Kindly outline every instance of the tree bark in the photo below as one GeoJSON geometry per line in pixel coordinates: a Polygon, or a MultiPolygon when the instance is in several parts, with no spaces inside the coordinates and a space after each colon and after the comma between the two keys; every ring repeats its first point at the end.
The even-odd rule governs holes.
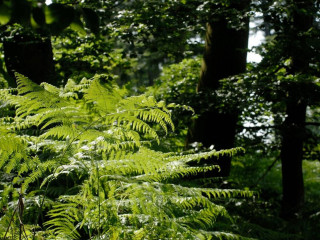
{"type": "Polygon", "coordinates": [[[31,24],[32,2],[25,0],[12,0],[12,11],[10,20],[3,30],[9,26],[13,26],[13,24],[17,23],[23,27],[19,30],[18,28],[11,31],[3,40],[3,47],[5,63],[8,73],[11,78],[9,80],[9,86],[14,87],[16,86],[14,74],[16,72],[20,73],[26,76],[36,83],[47,82],[53,84],[56,82],[56,77],[54,67],[53,54],[50,36],[47,34],[36,34],[36,31],[31,30],[31,24]]]}
{"type": "MultiPolygon", "coordinates": [[[[224,15],[219,16],[213,16],[213,20],[207,23],[205,51],[202,66],[200,78],[197,89],[199,91],[216,91],[220,86],[219,80],[245,72],[246,68],[246,63],[249,28],[249,17],[242,18],[242,27],[238,28],[232,27],[224,15]]],[[[236,125],[238,118],[238,111],[226,105],[222,112],[218,110],[218,106],[214,106],[214,108],[207,111],[194,121],[193,125],[189,130],[187,143],[198,142],[202,142],[205,147],[210,147],[212,144],[216,150],[227,149],[234,147],[235,134],[236,130],[236,125]]],[[[218,163],[222,170],[219,172],[214,171],[206,175],[209,177],[220,176],[228,176],[230,171],[231,163],[231,158],[227,156],[223,156],[218,159],[209,159],[209,162],[218,163]]],[[[249,6],[250,1],[241,1],[231,4],[228,9],[235,9],[241,12],[245,12],[249,6]]],[[[202,106],[202,108],[207,108],[207,106],[202,106]]]]}
{"type": "MultiPolygon", "coordinates": [[[[36,83],[47,82],[53,84],[56,82],[55,75],[54,65],[52,49],[50,38],[46,38],[42,39],[38,39],[26,40],[21,39],[17,40],[11,40],[4,41],[3,46],[5,58],[5,62],[7,70],[10,76],[14,78],[14,72],[20,73],[26,76],[36,83]]],[[[10,86],[15,87],[15,83],[11,81],[10,86]]]]}
{"type": "MultiPolygon", "coordinates": [[[[301,211],[304,201],[304,187],[302,167],[303,153],[303,145],[305,138],[305,128],[307,101],[306,100],[307,96],[301,95],[301,90],[305,87],[303,82],[291,82],[287,90],[286,109],[286,118],[283,125],[282,134],[281,158],[282,166],[282,180],[283,194],[281,215],[285,218],[292,218],[301,211]]],[[[291,17],[293,21],[292,28],[288,30],[288,38],[290,42],[288,45],[288,52],[292,59],[292,64],[289,70],[290,74],[308,73],[311,50],[306,41],[306,37],[305,32],[312,27],[313,19],[312,11],[313,7],[313,1],[309,0],[297,0],[295,4],[291,17]]]]}
{"type": "Polygon", "coordinates": [[[292,97],[292,99],[288,100],[286,113],[287,115],[282,132],[281,163],[282,161],[282,184],[283,188],[282,211],[282,216],[286,218],[292,218],[301,208],[304,202],[304,188],[302,168],[303,149],[303,145],[305,133],[305,126],[306,109],[307,105],[302,101],[300,101],[292,97]]]}

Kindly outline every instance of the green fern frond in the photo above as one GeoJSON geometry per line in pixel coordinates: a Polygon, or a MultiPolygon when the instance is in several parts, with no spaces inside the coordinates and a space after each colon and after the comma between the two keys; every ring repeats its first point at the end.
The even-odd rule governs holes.
{"type": "Polygon", "coordinates": [[[60,91],[59,87],[58,89],[57,87],[45,82],[43,82],[39,85],[42,87],[47,91],[54,94],[55,95],[59,95],[60,91]]]}
{"type": "Polygon", "coordinates": [[[160,124],[160,126],[164,129],[167,134],[168,132],[167,124],[168,125],[169,125],[174,132],[174,126],[170,116],[168,113],[159,109],[151,109],[147,111],[146,110],[138,111],[135,115],[144,121],[154,122],[160,124]]]}
{"type": "Polygon", "coordinates": [[[145,122],[133,116],[131,116],[124,112],[118,114],[108,115],[104,120],[107,125],[112,124],[119,126],[123,125],[127,128],[140,133],[149,135],[150,137],[154,139],[159,143],[159,137],[155,130],[148,124],[145,122]]]}
{"type": "Polygon", "coordinates": [[[119,90],[119,87],[114,84],[112,84],[102,83],[102,80],[98,78],[100,76],[96,76],[90,85],[89,89],[86,92],[84,97],[88,103],[93,103],[94,108],[99,112],[101,112],[101,114],[104,114],[112,112],[116,112],[116,107],[118,102],[122,99],[123,95],[122,96],[123,92],[119,90]]]}
{"type": "Polygon", "coordinates": [[[70,106],[62,107],[58,109],[51,109],[43,111],[41,111],[38,115],[37,121],[37,125],[43,125],[41,129],[44,129],[50,125],[60,123],[60,124],[67,123],[71,124],[72,123],[86,123],[86,125],[89,121],[88,118],[88,114],[87,112],[73,106],[72,106],[70,102],[70,106]]]}
{"type": "MultiPolygon", "coordinates": [[[[165,133],[174,128],[169,107],[163,102],[157,102],[154,97],[143,95],[131,97],[125,97],[126,92],[117,86],[104,75],[97,75],[91,80],[83,79],[78,85],[70,79],[64,88],[59,89],[48,84],[36,85],[20,74],[16,74],[17,78],[19,95],[14,91],[0,91],[0,101],[16,107],[16,116],[12,118],[2,118],[0,122],[0,168],[13,176],[12,183],[20,186],[28,204],[37,204],[38,208],[42,203],[36,203],[31,199],[45,199],[58,196],[54,203],[47,205],[51,209],[47,214],[50,219],[43,224],[55,239],[92,239],[104,236],[107,239],[157,239],[236,239],[235,235],[220,231],[214,232],[220,219],[232,222],[225,208],[217,203],[220,198],[252,197],[253,193],[246,190],[187,187],[179,184],[179,179],[215,169],[216,165],[190,167],[188,163],[225,155],[233,155],[244,150],[240,148],[225,150],[183,154],[179,153],[165,153],[149,149],[154,142],[159,143],[161,138],[156,129],[162,129],[165,133]],[[64,187],[68,187],[63,196],[61,193],[64,187]],[[61,181],[69,183],[61,187],[61,181]]],[[[10,188],[6,188],[3,194],[10,194],[10,188]]],[[[1,195],[4,204],[8,204],[1,195]]]]}
{"type": "Polygon", "coordinates": [[[80,239],[80,235],[77,230],[75,225],[73,224],[77,221],[79,221],[79,215],[78,217],[79,212],[77,208],[77,204],[73,203],[66,203],[64,204],[58,204],[54,205],[52,211],[51,209],[50,214],[53,218],[45,223],[46,227],[47,225],[50,230],[54,225],[53,233],[58,237],[62,237],[64,239],[80,239]]]}
{"type": "Polygon", "coordinates": [[[51,161],[47,161],[38,166],[37,168],[33,169],[32,173],[27,177],[26,178],[23,183],[21,188],[24,193],[28,188],[29,184],[30,184],[36,181],[45,176],[47,170],[51,171],[56,167],[58,163],[54,160],[49,160],[51,161]]]}
{"type": "Polygon", "coordinates": [[[244,149],[240,147],[224,150],[215,151],[217,150],[212,150],[208,152],[195,153],[191,154],[181,155],[169,155],[167,159],[167,161],[171,161],[178,160],[186,163],[195,161],[199,161],[202,159],[208,159],[212,157],[216,157],[218,158],[221,156],[226,155],[233,156],[238,153],[244,152],[244,149]]]}
{"type": "Polygon", "coordinates": [[[79,136],[80,131],[76,129],[71,126],[61,125],[62,126],[57,126],[50,129],[40,136],[44,138],[54,137],[60,139],[60,138],[65,139],[69,138],[74,139],[78,134],[79,136]]]}
{"type": "Polygon", "coordinates": [[[21,159],[22,159],[27,156],[26,147],[26,143],[24,140],[20,138],[16,135],[9,132],[4,131],[0,131],[3,133],[0,136],[0,169],[4,168],[5,172],[10,173],[15,167],[15,166],[19,164],[21,159]]]}

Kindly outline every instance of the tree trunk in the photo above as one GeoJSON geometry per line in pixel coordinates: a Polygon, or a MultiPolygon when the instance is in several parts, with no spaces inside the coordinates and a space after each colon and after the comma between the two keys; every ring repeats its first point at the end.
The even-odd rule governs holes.
{"type": "MultiPolygon", "coordinates": [[[[207,23],[205,52],[202,66],[200,79],[198,85],[198,91],[213,91],[218,89],[220,85],[219,80],[245,72],[246,68],[246,62],[249,28],[249,17],[242,20],[243,28],[233,28],[223,14],[219,16],[214,16],[214,20],[207,23]]],[[[212,144],[216,150],[227,149],[234,147],[235,134],[238,117],[238,111],[227,106],[223,109],[223,113],[217,109],[218,106],[214,106],[214,108],[207,111],[194,121],[193,125],[189,130],[187,143],[198,142],[202,142],[205,147],[210,147],[212,144]]],[[[228,176],[230,171],[231,162],[231,158],[227,156],[223,156],[218,159],[209,159],[210,162],[218,163],[221,169],[219,173],[215,171],[210,173],[208,177],[221,176],[228,176]]],[[[249,6],[250,1],[239,1],[238,3],[234,3],[227,9],[235,9],[244,12],[249,6]]],[[[202,108],[208,108],[208,106],[202,106],[202,108]]]]}
{"type": "Polygon", "coordinates": [[[288,99],[286,112],[287,116],[282,131],[282,144],[281,151],[282,173],[283,198],[282,201],[282,216],[285,218],[292,218],[295,214],[299,212],[304,201],[304,187],[302,169],[303,143],[305,134],[304,129],[306,113],[306,105],[303,101],[299,101],[293,97],[288,99]]]}
{"type": "MultiPolygon", "coordinates": [[[[302,167],[303,153],[303,146],[305,135],[305,128],[306,110],[307,106],[306,99],[309,96],[303,96],[301,92],[305,87],[303,82],[300,83],[292,82],[287,90],[286,109],[286,118],[283,125],[282,134],[281,159],[282,165],[282,180],[283,194],[281,215],[285,218],[292,218],[299,213],[304,202],[304,188],[302,167]]],[[[311,50],[306,41],[306,37],[305,32],[312,27],[313,20],[312,9],[314,8],[313,1],[306,0],[295,1],[295,5],[292,14],[293,23],[292,28],[288,30],[288,38],[290,42],[288,45],[288,52],[292,59],[292,64],[289,70],[290,74],[308,73],[311,50]]]]}
{"type": "MultiPolygon", "coordinates": [[[[56,82],[55,76],[54,65],[52,49],[50,38],[38,39],[30,39],[32,40],[18,38],[20,39],[12,39],[4,41],[3,46],[5,58],[5,62],[7,70],[10,76],[14,78],[14,72],[20,73],[26,76],[36,83],[47,82],[53,84],[56,82]]],[[[14,87],[15,83],[11,81],[10,86],[14,87]]]]}
{"type": "Polygon", "coordinates": [[[26,0],[12,0],[12,11],[10,20],[8,24],[1,29],[4,30],[10,26],[12,27],[11,32],[4,33],[3,47],[5,63],[8,73],[11,78],[8,79],[10,87],[15,87],[16,85],[14,74],[16,72],[23,74],[35,82],[39,84],[42,82],[55,83],[55,79],[53,55],[51,41],[49,35],[41,36],[34,31],[31,30],[31,25],[32,3],[26,0]],[[12,26],[16,23],[22,26],[21,28],[12,26]]]}

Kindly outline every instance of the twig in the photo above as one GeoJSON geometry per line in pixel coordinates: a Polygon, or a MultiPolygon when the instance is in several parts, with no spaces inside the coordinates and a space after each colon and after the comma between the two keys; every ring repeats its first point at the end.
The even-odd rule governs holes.
{"type": "MultiPolygon", "coordinates": [[[[277,129],[281,128],[281,125],[277,125],[261,126],[252,126],[248,127],[241,125],[237,125],[238,128],[243,129],[250,129],[248,130],[253,129],[251,130],[258,129],[277,129]]],[[[307,126],[320,126],[320,122],[305,122],[302,124],[300,125],[307,126]]]]}
{"type": "Polygon", "coordinates": [[[305,125],[318,126],[320,126],[320,122],[305,122],[305,125]]]}
{"type": "Polygon", "coordinates": [[[17,206],[16,207],[13,213],[9,223],[8,227],[4,236],[3,239],[5,239],[8,232],[13,221],[14,216],[19,208],[19,214],[17,214],[19,221],[19,239],[21,240],[21,236],[24,234],[26,239],[28,239],[24,226],[24,225],[21,219],[24,207],[23,200],[23,195],[20,193],[17,206]]]}
{"type": "Polygon", "coordinates": [[[8,232],[10,228],[11,224],[13,220],[13,218],[18,208],[18,206],[17,206],[14,211],[9,223],[8,227],[4,236],[3,239],[5,239],[8,232]]]}
{"type": "Polygon", "coordinates": [[[278,159],[277,157],[267,169],[255,183],[255,184],[250,187],[252,188],[256,187],[261,180],[268,174],[275,165],[278,160],[278,159]]]}
{"type": "Polygon", "coordinates": [[[263,126],[256,126],[246,127],[241,125],[237,125],[238,128],[245,129],[275,129],[281,127],[277,125],[263,126]]]}

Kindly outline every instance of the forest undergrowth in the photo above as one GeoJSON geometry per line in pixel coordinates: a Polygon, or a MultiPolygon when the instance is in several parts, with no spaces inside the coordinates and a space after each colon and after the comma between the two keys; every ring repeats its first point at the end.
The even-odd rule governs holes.
{"type": "Polygon", "coordinates": [[[254,192],[244,189],[216,188],[186,183],[196,175],[220,168],[209,163],[202,166],[193,166],[189,164],[212,156],[233,155],[244,150],[241,147],[228,150],[184,153],[174,152],[164,152],[153,150],[152,146],[160,144],[161,136],[157,133],[164,134],[174,127],[171,117],[171,109],[184,106],[157,101],[151,96],[144,95],[128,97],[124,89],[120,88],[107,75],[98,75],[89,80],[84,79],[78,84],[70,80],[62,90],[46,83],[39,86],[20,74],[16,74],[18,89],[2,89],[0,95],[2,112],[1,121],[0,154],[1,180],[1,209],[0,230],[2,239],[201,239],[240,239],[239,231],[233,226],[234,220],[223,205],[221,199],[244,199],[254,197],[254,192]]]}

